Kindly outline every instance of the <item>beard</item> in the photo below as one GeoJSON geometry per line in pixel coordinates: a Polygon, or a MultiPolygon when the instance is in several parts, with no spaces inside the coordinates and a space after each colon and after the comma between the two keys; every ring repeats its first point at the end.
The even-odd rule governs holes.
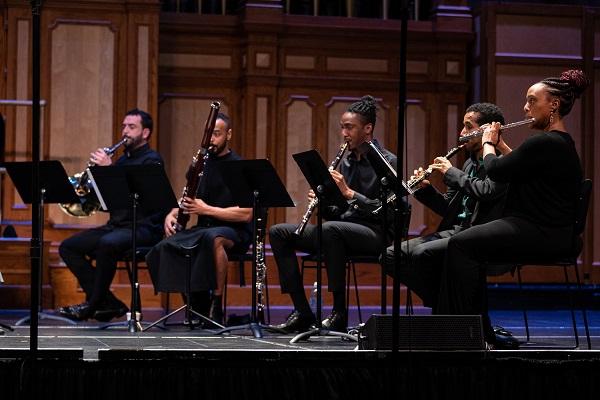
{"type": "Polygon", "coordinates": [[[144,140],[142,136],[138,136],[140,137],[133,138],[129,138],[125,146],[125,148],[129,151],[133,150],[139,147],[143,144],[144,140]]]}

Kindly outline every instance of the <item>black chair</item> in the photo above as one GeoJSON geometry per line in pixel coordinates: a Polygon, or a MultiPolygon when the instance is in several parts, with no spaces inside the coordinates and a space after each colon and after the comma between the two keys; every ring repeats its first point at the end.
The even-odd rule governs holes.
{"type": "MultiPolygon", "coordinates": [[[[569,293],[571,321],[573,328],[575,343],[573,347],[553,346],[543,346],[529,345],[528,348],[579,348],[579,339],[575,311],[574,291],[571,286],[568,275],[568,268],[573,267],[576,279],[576,286],[577,300],[582,313],[588,349],[591,349],[591,342],[586,309],[582,299],[583,292],[578,270],[578,258],[583,247],[582,233],[584,233],[592,188],[592,181],[586,178],[581,184],[580,192],[577,199],[575,214],[574,227],[571,252],[560,259],[531,259],[519,260],[515,267],[517,275],[519,291],[523,296],[523,287],[521,277],[521,269],[527,266],[547,266],[551,267],[555,266],[563,268],[565,280],[569,293]]],[[[523,307],[524,320],[527,340],[526,344],[530,343],[530,333],[527,315],[527,308],[523,307]]],[[[487,265],[488,269],[487,275],[495,275],[493,271],[499,267],[500,263],[491,263],[487,265]]]]}
{"type": "MultiPolygon", "coordinates": [[[[358,313],[360,323],[363,323],[359,292],[356,274],[356,264],[359,263],[379,264],[378,256],[370,256],[364,255],[362,256],[348,256],[346,265],[347,269],[346,280],[347,283],[346,288],[346,300],[347,312],[349,311],[350,303],[349,304],[350,296],[350,283],[351,273],[353,279],[355,291],[355,297],[358,313]]],[[[306,268],[316,268],[317,258],[316,254],[306,254],[301,256],[301,275],[304,276],[304,272],[306,268]]]]}
{"type": "MultiPolygon", "coordinates": [[[[247,262],[252,263],[252,251],[251,249],[244,253],[234,252],[227,252],[228,259],[229,261],[238,263],[239,275],[239,287],[246,287],[245,276],[245,263],[247,262]]],[[[227,317],[227,280],[224,288],[223,297],[223,314],[226,319],[227,317]]],[[[267,318],[269,324],[270,322],[270,314],[269,295],[267,282],[265,282],[266,292],[266,298],[267,318]]],[[[170,297],[170,293],[166,293],[165,301],[166,303],[165,310],[165,314],[169,314],[170,297]]]]}

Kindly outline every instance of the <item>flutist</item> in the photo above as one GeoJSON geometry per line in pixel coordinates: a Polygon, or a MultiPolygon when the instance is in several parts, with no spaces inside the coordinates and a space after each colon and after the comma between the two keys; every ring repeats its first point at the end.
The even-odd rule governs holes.
{"type": "MultiPolygon", "coordinates": [[[[569,70],[556,77],[549,77],[531,85],[525,94],[523,110],[526,117],[536,119],[529,129],[537,130],[513,150],[506,144],[503,132],[501,136],[497,121],[486,129],[482,138],[484,165],[489,176],[496,181],[509,184],[503,215],[499,219],[472,227],[454,236],[448,241],[437,309],[442,314],[482,314],[485,310],[485,297],[480,296],[485,284],[481,277],[487,267],[486,263],[532,260],[553,260],[576,256],[580,251],[575,244],[574,222],[577,215],[576,204],[581,193],[583,173],[575,142],[567,129],[564,119],[571,111],[576,99],[580,97],[589,84],[589,80],[581,70],[569,70]]],[[[487,341],[490,326],[483,326],[487,341]]]]}
{"type": "MultiPolygon", "coordinates": [[[[496,183],[487,177],[482,158],[483,150],[480,137],[476,137],[467,142],[463,148],[468,154],[467,160],[461,168],[454,167],[450,160],[444,157],[437,157],[427,169],[433,174],[440,174],[448,189],[443,194],[426,180],[422,180],[414,194],[414,197],[443,218],[435,233],[404,241],[401,246],[403,256],[407,257],[407,262],[399,264],[403,267],[399,272],[399,279],[421,298],[425,306],[433,308],[435,314],[445,253],[449,238],[471,226],[487,222],[500,217],[507,185],[496,183]]],[[[463,127],[459,137],[463,137],[484,124],[498,121],[504,124],[504,117],[499,107],[489,103],[476,103],[467,108],[463,118],[463,127]]],[[[387,274],[392,275],[394,266],[394,247],[390,246],[384,256],[384,262],[387,274]]],[[[503,330],[497,329],[498,342],[508,347],[514,347],[517,342],[503,330]]],[[[426,170],[419,168],[408,182],[419,180],[426,170]]]]}
{"type": "MultiPolygon", "coordinates": [[[[60,256],[77,279],[85,294],[85,302],[59,308],[58,312],[62,315],[77,321],[93,318],[100,321],[108,321],[114,318],[123,316],[128,310],[127,306],[110,291],[110,286],[116,271],[117,260],[131,248],[132,226],[131,209],[112,211],[107,224],[81,232],[64,240],[59,247],[60,256]],[[91,257],[96,259],[95,268],[91,262],[91,257]]],[[[143,111],[135,109],[128,112],[124,118],[121,131],[122,138],[128,138],[124,153],[113,165],[120,166],[148,164],[164,164],[161,156],[149,146],[148,142],[153,130],[153,122],[151,116],[143,111]]],[[[160,241],[162,234],[162,222],[168,210],[157,210],[153,212],[137,210],[137,244],[141,246],[150,246],[160,241]]],[[[112,164],[111,157],[101,148],[91,153],[89,161],[90,165],[107,166],[112,164]]]]}
{"type": "MultiPolygon", "coordinates": [[[[391,242],[392,232],[381,232],[379,217],[373,215],[371,210],[379,206],[379,181],[367,157],[359,152],[359,145],[372,139],[376,121],[376,100],[370,96],[364,96],[360,101],[353,103],[341,117],[340,122],[341,136],[343,141],[348,143],[348,153],[339,164],[339,171],[331,170],[331,175],[348,203],[347,209],[341,210],[321,209],[322,215],[328,221],[323,224],[323,258],[327,273],[329,291],[333,293],[333,309],[330,316],[323,321],[323,328],[345,333],[347,326],[347,316],[345,294],[345,277],[346,259],[348,255],[378,255],[381,241],[391,242]]],[[[289,223],[272,226],[270,230],[270,241],[275,259],[278,267],[282,292],[290,295],[294,309],[285,322],[277,327],[289,333],[306,331],[315,321],[315,316],[308,303],[295,252],[296,249],[314,254],[317,250],[317,227],[309,223],[300,235],[296,234],[298,224],[289,223]]],[[[397,158],[386,149],[381,149],[385,157],[395,167],[397,158]]]]}

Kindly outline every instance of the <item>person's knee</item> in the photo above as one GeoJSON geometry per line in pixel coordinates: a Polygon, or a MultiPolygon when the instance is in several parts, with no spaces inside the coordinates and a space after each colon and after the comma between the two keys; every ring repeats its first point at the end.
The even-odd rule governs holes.
{"type": "Polygon", "coordinates": [[[232,247],[233,247],[234,244],[232,240],[226,238],[221,236],[217,236],[213,241],[213,249],[215,252],[219,251],[223,251],[232,247]]]}

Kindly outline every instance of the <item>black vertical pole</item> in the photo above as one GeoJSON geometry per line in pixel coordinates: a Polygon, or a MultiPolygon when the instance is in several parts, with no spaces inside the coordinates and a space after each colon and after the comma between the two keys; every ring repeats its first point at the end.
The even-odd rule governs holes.
{"type": "Polygon", "coordinates": [[[40,17],[42,0],[31,0],[32,12],[32,165],[32,190],[33,198],[31,207],[32,217],[32,233],[30,254],[31,258],[30,316],[30,352],[33,359],[37,358],[38,336],[38,319],[41,277],[41,231],[43,227],[43,221],[40,221],[40,209],[41,199],[39,173],[40,151],[40,17]]]}
{"type": "Polygon", "coordinates": [[[399,76],[398,107],[398,120],[397,143],[397,175],[396,198],[398,198],[395,215],[395,232],[394,245],[395,263],[393,283],[393,300],[392,323],[392,351],[397,353],[399,346],[399,319],[400,297],[400,283],[398,277],[398,272],[404,257],[401,257],[401,242],[403,237],[404,225],[403,202],[404,198],[402,190],[403,165],[405,120],[406,90],[407,29],[408,19],[408,0],[402,0],[401,9],[401,25],[400,44],[399,65],[400,69],[399,76]]]}

